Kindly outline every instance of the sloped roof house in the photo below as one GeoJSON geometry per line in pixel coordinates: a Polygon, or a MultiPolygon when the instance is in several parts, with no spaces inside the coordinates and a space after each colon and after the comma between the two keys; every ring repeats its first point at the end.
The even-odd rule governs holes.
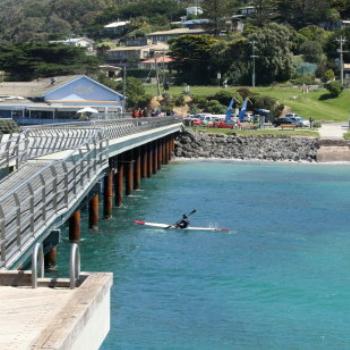
{"type": "Polygon", "coordinates": [[[122,114],[123,108],[124,96],[117,92],[87,76],[83,75],[75,75],[73,76],[63,76],[39,79],[28,82],[6,82],[0,83],[0,117],[11,117],[23,124],[34,124],[40,122],[57,122],[80,118],[77,111],[85,107],[91,107],[99,111],[99,117],[110,117],[122,114]]]}

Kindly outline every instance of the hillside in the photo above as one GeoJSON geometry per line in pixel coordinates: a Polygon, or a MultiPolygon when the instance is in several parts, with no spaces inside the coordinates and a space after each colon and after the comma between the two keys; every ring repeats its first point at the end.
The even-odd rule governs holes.
{"type": "Polygon", "coordinates": [[[105,9],[113,5],[114,0],[0,0],[0,39],[14,42],[21,42],[31,40],[45,40],[71,34],[81,34],[85,28],[92,24],[97,16],[105,9]]]}
{"type": "MultiPolygon", "coordinates": [[[[291,110],[307,118],[312,118],[321,121],[349,121],[349,110],[350,90],[346,88],[338,98],[323,100],[318,99],[324,94],[328,92],[324,88],[307,94],[303,94],[300,89],[292,87],[277,86],[275,87],[261,87],[251,90],[254,92],[274,98],[286,106],[291,108],[291,110]]],[[[198,86],[193,86],[191,89],[191,93],[195,96],[205,97],[209,95],[213,95],[223,89],[218,87],[198,86]]],[[[183,91],[183,87],[177,86],[172,86],[169,91],[169,93],[175,96],[179,96],[183,91]]],[[[151,94],[155,94],[155,86],[148,85],[146,88],[147,93],[151,94]]],[[[236,88],[228,88],[227,90],[233,93],[238,89],[236,88]]]]}

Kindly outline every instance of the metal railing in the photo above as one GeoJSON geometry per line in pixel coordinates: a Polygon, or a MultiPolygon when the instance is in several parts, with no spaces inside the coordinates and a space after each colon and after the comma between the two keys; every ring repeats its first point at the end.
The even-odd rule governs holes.
{"type": "Polygon", "coordinates": [[[156,117],[158,118],[125,119],[127,118],[100,121],[82,122],[74,124],[67,124],[54,126],[50,125],[30,127],[25,127],[23,132],[27,151],[25,156],[18,159],[19,166],[28,159],[32,159],[52,153],[76,148],[85,143],[97,130],[101,133],[105,139],[109,140],[120,137],[129,135],[146,130],[173,124],[175,119],[171,117],[156,117]]]}
{"type": "Polygon", "coordinates": [[[100,133],[96,133],[91,139],[77,149],[72,151],[62,160],[49,162],[24,181],[4,195],[0,197],[0,222],[1,244],[1,262],[8,262],[20,250],[25,250],[55,218],[67,210],[78,201],[80,193],[95,181],[100,173],[108,164],[106,152],[109,146],[100,133]]]}
{"type": "Polygon", "coordinates": [[[27,160],[28,141],[24,133],[19,133],[17,134],[1,135],[0,140],[0,168],[8,168],[13,166],[17,168],[27,160]]]}
{"type": "Polygon", "coordinates": [[[33,289],[37,288],[38,282],[38,258],[39,260],[39,277],[42,278],[44,277],[44,261],[43,244],[41,243],[36,243],[33,250],[32,259],[32,274],[31,278],[32,282],[32,287],[33,289]]]}
{"type": "Polygon", "coordinates": [[[79,281],[80,273],[80,254],[79,247],[77,243],[72,243],[71,245],[70,260],[70,288],[72,289],[76,288],[79,281]]]}

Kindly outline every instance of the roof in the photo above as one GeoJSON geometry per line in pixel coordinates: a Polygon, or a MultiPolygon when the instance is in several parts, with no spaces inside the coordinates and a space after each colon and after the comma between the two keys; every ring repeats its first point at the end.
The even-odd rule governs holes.
{"type": "Polygon", "coordinates": [[[82,78],[85,78],[123,98],[123,95],[98,82],[91,78],[87,76],[83,75],[73,75],[69,76],[60,76],[47,78],[43,78],[39,79],[29,82],[6,82],[0,83],[0,100],[4,101],[15,100],[23,102],[24,98],[43,97],[53,92],[66,85],[82,78]]]}
{"type": "Polygon", "coordinates": [[[124,46],[118,47],[114,49],[108,50],[108,52],[128,51],[134,51],[147,49],[152,50],[158,51],[157,50],[161,51],[165,51],[169,50],[169,45],[165,43],[156,43],[158,44],[154,44],[139,46],[124,46]]]}
{"type": "Polygon", "coordinates": [[[82,41],[85,41],[90,43],[94,43],[94,40],[91,39],[86,37],[77,37],[75,38],[69,38],[65,40],[58,40],[50,41],[50,43],[63,43],[67,44],[74,43],[78,43],[82,41]]]}
{"type": "Polygon", "coordinates": [[[204,29],[200,28],[196,29],[182,28],[175,28],[175,29],[164,31],[159,31],[148,34],[147,35],[147,36],[164,35],[173,35],[192,34],[202,34],[206,32],[204,29]]]}
{"type": "Polygon", "coordinates": [[[11,101],[9,102],[0,100],[0,110],[21,110],[25,109],[30,110],[51,110],[55,109],[64,110],[74,110],[79,109],[83,107],[89,106],[93,106],[95,108],[103,108],[107,106],[111,108],[114,106],[113,103],[115,101],[84,101],[80,104],[77,100],[74,104],[65,105],[64,103],[54,102],[56,103],[46,102],[34,102],[29,100],[19,101],[11,101]]]}
{"type": "Polygon", "coordinates": [[[195,19],[191,20],[187,20],[181,23],[184,25],[192,25],[209,24],[210,22],[210,20],[208,19],[195,19]]]}
{"type": "Polygon", "coordinates": [[[116,28],[125,26],[131,22],[129,21],[115,21],[117,22],[113,22],[108,24],[103,27],[105,28],[116,28]]]}
{"type": "Polygon", "coordinates": [[[0,96],[11,96],[34,97],[39,97],[43,96],[52,89],[57,88],[66,84],[82,76],[78,75],[71,75],[69,76],[60,76],[48,78],[42,78],[38,79],[28,82],[4,82],[0,83],[0,96]]]}
{"type": "MultiPolygon", "coordinates": [[[[167,63],[174,62],[174,59],[168,56],[163,56],[165,57],[158,57],[156,60],[159,63],[167,63]]],[[[155,62],[155,60],[153,57],[152,59],[148,59],[141,62],[143,64],[154,64],[155,62]]]]}

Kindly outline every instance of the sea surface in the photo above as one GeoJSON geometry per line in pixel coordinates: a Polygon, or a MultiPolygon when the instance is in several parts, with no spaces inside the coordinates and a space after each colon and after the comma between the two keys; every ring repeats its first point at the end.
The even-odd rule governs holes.
{"type": "MultiPolygon", "coordinates": [[[[141,191],[134,192],[121,209],[114,209],[112,221],[101,221],[99,233],[91,233],[87,228],[87,212],[83,213],[82,254],[82,270],[87,271],[113,271],[113,276],[111,330],[101,349],[106,350],[170,349],[175,350],[278,349],[350,349],[350,165],[326,165],[225,162],[174,162],[150,179],[143,181],[141,191]],[[194,207],[198,212],[191,217],[191,224],[200,226],[213,225],[232,228],[230,234],[201,232],[167,231],[133,225],[134,218],[173,224],[183,213],[190,212],[194,207]]],[[[68,242],[65,238],[59,249],[59,274],[67,274],[68,242]]]]}

